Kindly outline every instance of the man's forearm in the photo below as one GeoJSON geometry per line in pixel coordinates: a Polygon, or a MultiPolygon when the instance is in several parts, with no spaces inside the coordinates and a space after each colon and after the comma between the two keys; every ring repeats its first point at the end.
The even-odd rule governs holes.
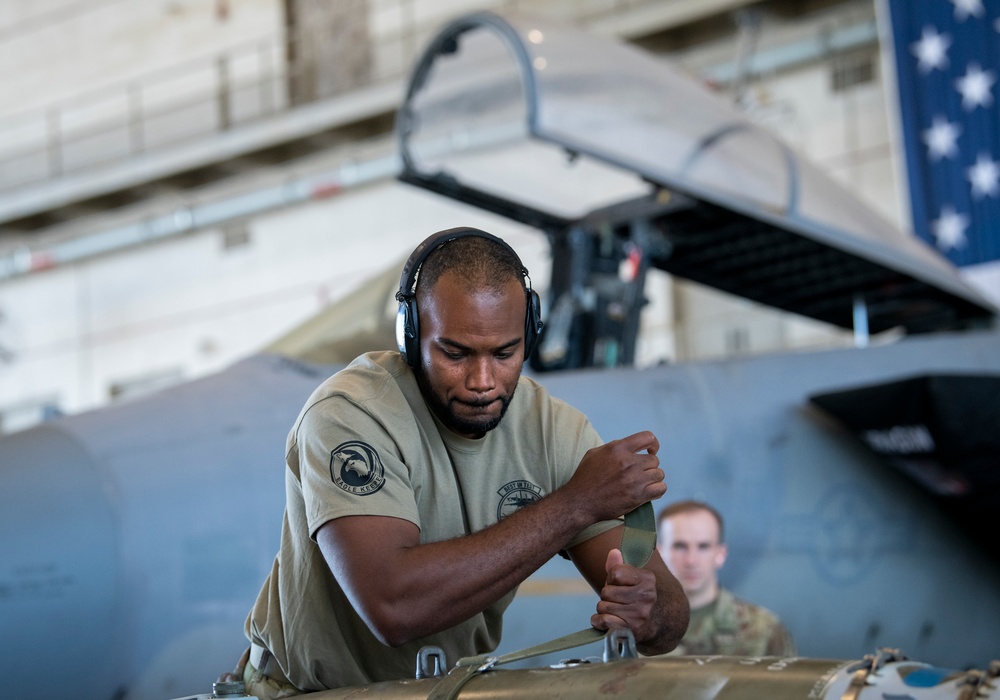
{"type": "Polygon", "coordinates": [[[422,589],[430,611],[441,605],[451,606],[450,622],[441,624],[443,629],[469,618],[497,600],[519,584],[571,541],[579,532],[592,523],[589,518],[582,516],[568,499],[558,491],[537,502],[521,508],[494,525],[476,533],[446,541],[419,546],[408,552],[406,576],[414,587],[422,589]]]}
{"type": "MultiPolygon", "coordinates": [[[[328,521],[317,531],[317,539],[330,569],[370,629],[386,644],[396,645],[449,628],[477,614],[509,592],[591,524],[620,516],[665,491],[664,476],[655,453],[659,444],[652,433],[640,432],[587,451],[569,482],[536,503],[521,508],[494,525],[473,534],[435,543],[421,544],[417,525],[391,517],[355,516],[328,521]]],[[[598,588],[603,578],[603,560],[595,564],[587,579],[598,588]]]]}
{"type": "Polygon", "coordinates": [[[394,646],[447,629],[479,613],[514,588],[572,540],[575,535],[590,524],[590,517],[580,512],[568,495],[557,491],[539,501],[519,509],[491,527],[469,535],[440,542],[417,544],[419,533],[413,525],[414,536],[395,539],[401,533],[398,520],[388,532],[371,531],[373,519],[368,516],[357,517],[365,523],[330,522],[334,529],[324,535],[327,526],[322,527],[318,539],[331,568],[359,612],[376,635],[386,643],[394,646]],[[386,547],[370,557],[342,556],[337,538],[352,536],[341,528],[366,527],[370,541],[381,541],[386,547]]]}

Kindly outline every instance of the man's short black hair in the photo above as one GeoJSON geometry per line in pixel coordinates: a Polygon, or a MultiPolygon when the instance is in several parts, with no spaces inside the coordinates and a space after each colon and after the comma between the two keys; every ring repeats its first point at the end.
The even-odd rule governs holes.
{"type": "Polygon", "coordinates": [[[522,287],[526,289],[523,268],[519,259],[508,247],[487,238],[476,236],[467,236],[450,241],[440,246],[430,254],[420,267],[416,288],[418,299],[433,288],[444,272],[454,272],[468,289],[484,289],[499,293],[511,278],[518,280],[522,287]]]}

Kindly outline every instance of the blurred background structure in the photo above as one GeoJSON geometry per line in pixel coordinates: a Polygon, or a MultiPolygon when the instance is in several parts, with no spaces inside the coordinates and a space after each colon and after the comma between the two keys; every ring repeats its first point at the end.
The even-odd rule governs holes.
{"type": "MultiPolygon", "coordinates": [[[[474,10],[490,9],[553,17],[636,44],[669,61],[714,90],[853,191],[889,221],[910,232],[911,220],[887,8],[870,0],[690,0],[596,0],[585,2],[390,0],[167,0],[134,5],[120,1],[13,0],[0,9],[0,55],[7,69],[0,76],[0,330],[0,431],[9,432],[60,413],[73,413],[212,372],[260,348],[391,265],[429,231],[457,223],[477,224],[513,238],[545,297],[549,264],[544,239],[515,223],[399,185],[393,122],[411,66],[431,35],[452,17],[474,10]]],[[[839,347],[852,344],[850,333],[754,305],[654,271],[649,276],[635,359],[639,366],[690,359],[730,357],[783,349],[839,347]]],[[[965,269],[991,298],[1000,297],[1000,282],[987,259],[965,269]]]]}

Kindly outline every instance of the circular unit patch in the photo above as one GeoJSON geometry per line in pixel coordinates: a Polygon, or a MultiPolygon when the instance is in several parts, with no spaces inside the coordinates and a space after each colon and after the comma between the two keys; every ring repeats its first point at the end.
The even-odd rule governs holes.
{"type": "Polygon", "coordinates": [[[541,498],[541,488],[529,481],[523,480],[517,480],[508,483],[497,491],[500,498],[497,511],[497,521],[501,520],[512,512],[541,498]]]}
{"type": "Polygon", "coordinates": [[[385,482],[385,472],[384,467],[376,451],[369,444],[359,441],[347,441],[331,451],[330,472],[333,483],[348,493],[361,496],[373,494],[381,489],[385,482]]]}

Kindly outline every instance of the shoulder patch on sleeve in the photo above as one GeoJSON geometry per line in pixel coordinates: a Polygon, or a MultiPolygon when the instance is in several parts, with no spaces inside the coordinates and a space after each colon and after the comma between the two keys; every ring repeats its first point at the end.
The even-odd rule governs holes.
{"type": "Polygon", "coordinates": [[[348,493],[361,496],[373,494],[381,489],[385,483],[385,469],[376,451],[369,444],[359,441],[348,441],[331,450],[330,465],[330,472],[333,483],[348,493]]]}

